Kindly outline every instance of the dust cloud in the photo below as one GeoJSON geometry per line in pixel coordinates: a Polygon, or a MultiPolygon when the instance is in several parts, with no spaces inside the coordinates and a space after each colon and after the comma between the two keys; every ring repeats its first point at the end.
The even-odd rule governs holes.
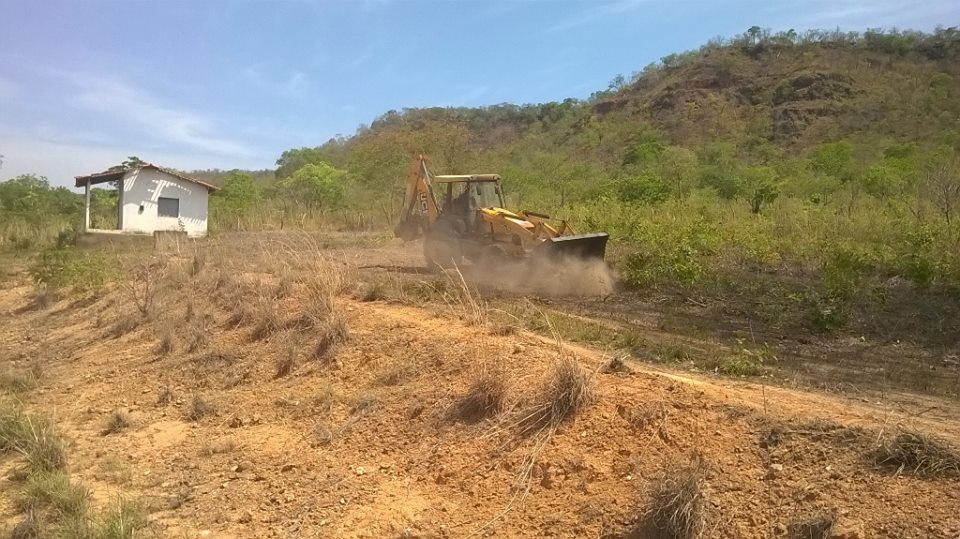
{"type": "Polygon", "coordinates": [[[608,296],[615,291],[617,280],[616,275],[612,268],[603,260],[563,257],[557,258],[532,259],[502,263],[494,267],[481,263],[462,270],[465,278],[478,286],[498,291],[558,297],[569,296],[608,296]]]}

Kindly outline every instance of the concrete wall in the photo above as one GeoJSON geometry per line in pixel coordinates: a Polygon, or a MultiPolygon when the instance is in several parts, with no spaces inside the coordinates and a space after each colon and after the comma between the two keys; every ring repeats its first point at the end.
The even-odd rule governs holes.
{"type": "Polygon", "coordinates": [[[147,168],[129,172],[124,178],[121,199],[121,230],[126,232],[151,233],[158,230],[165,231],[184,230],[189,236],[203,236],[207,234],[208,190],[204,186],[186,181],[158,170],[147,168]],[[179,218],[165,217],[158,216],[157,200],[161,197],[179,199],[179,218]]]}

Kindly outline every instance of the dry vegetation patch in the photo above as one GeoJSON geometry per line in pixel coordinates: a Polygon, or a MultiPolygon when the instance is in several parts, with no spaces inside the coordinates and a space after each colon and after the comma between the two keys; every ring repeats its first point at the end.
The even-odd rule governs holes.
{"type": "Polygon", "coordinates": [[[199,421],[205,417],[214,414],[216,410],[213,404],[201,396],[199,395],[194,395],[188,404],[184,413],[186,418],[190,421],[199,421]]]}
{"type": "Polygon", "coordinates": [[[554,431],[565,421],[573,417],[594,400],[591,374],[584,369],[574,357],[563,355],[553,365],[532,404],[524,410],[518,424],[521,436],[533,435],[545,431],[554,431]]]}
{"type": "Polygon", "coordinates": [[[873,455],[875,461],[881,466],[895,469],[899,472],[905,472],[924,477],[951,477],[960,475],[960,451],[952,447],[944,441],[932,436],[909,430],[901,430],[896,435],[876,449],[873,455]]]}
{"type": "Polygon", "coordinates": [[[107,418],[101,431],[102,436],[119,433],[127,429],[131,426],[131,421],[128,414],[120,410],[115,410],[107,418]]]}
{"type": "Polygon", "coordinates": [[[663,469],[659,477],[650,484],[648,494],[649,498],[645,510],[646,524],[656,539],[695,539],[703,536],[706,522],[707,507],[703,490],[706,473],[706,467],[702,459],[697,458],[688,465],[663,469]]]}
{"type": "Polygon", "coordinates": [[[473,423],[498,414],[505,408],[509,387],[508,376],[500,364],[492,362],[484,362],[474,376],[466,393],[455,405],[453,409],[453,414],[455,418],[469,423],[473,423]]]}
{"type": "Polygon", "coordinates": [[[836,515],[831,512],[821,512],[793,521],[787,527],[787,534],[789,539],[829,539],[836,523],[836,515]]]}

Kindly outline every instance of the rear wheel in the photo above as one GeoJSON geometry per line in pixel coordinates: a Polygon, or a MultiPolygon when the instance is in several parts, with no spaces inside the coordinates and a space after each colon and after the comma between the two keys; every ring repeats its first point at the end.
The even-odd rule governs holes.
{"type": "Polygon", "coordinates": [[[491,244],[483,248],[480,254],[479,261],[480,265],[483,270],[493,270],[501,268],[513,260],[512,258],[503,246],[496,244],[491,244]]]}
{"type": "Polygon", "coordinates": [[[428,269],[434,270],[452,267],[461,263],[462,254],[460,246],[460,239],[452,224],[444,220],[439,220],[431,228],[426,235],[424,241],[424,257],[428,269]]]}

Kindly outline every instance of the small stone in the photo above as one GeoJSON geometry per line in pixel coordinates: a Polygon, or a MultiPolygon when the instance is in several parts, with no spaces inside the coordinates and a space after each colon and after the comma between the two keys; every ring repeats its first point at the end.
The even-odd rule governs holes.
{"type": "Polygon", "coordinates": [[[524,347],[518,343],[514,343],[512,353],[515,354],[520,354],[524,352],[524,347]]]}
{"type": "Polygon", "coordinates": [[[287,472],[296,468],[296,465],[291,463],[287,463],[282,466],[280,471],[283,472],[287,472]]]}
{"type": "Polygon", "coordinates": [[[252,514],[248,511],[247,511],[243,513],[237,518],[237,522],[243,524],[248,523],[252,521],[252,514]]]}
{"type": "Polygon", "coordinates": [[[781,476],[783,471],[783,465],[778,463],[773,463],[768,466],[767,472],[764,477],[764,479],[775,479],[781,476]]]}
{"type": "Polygon", "coordinates": [[[355,470],[356,475],[361,476],[365,474],[365,470],[363,466],[357,466],[355,470]]]}
{"type": "Polygon", "coordinates": [[[346,503],[346,502],[345,498],[341,497],[339,501],[339,502],[341,505],[345,505],[346,503]]]}

